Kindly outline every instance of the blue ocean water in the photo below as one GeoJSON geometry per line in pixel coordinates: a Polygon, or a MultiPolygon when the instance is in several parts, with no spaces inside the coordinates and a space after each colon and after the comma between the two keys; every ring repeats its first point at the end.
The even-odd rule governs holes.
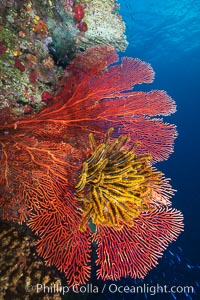
{"type": "MultiPolygon", "coordinates": [[[[155,282],[161,282],[161,278],[170,284],[183,285],[189,284],[195,286],[196,294],[191,294],[183,293],[179,295],[169,295],[165,298],[159,295],[152,298],[157,299],[200,299],[200,295],[198,289],[198,284],[200,281],[200,271],[198,267],[200,264],[199,253],[200,255],[200,224],[199,220],[200,206],[200,185],[199,181],[200,177],[200,161],[199,157],[200,151],[200,130],[199,117],[200,69],[200,1],[182,0],[183,1],[171,0],[120,0],[120,11],[126,24],[127,29],[126,33],[129,45],[125,53],[126,56],[137,57],[151,64],[156,74],[154,83],[150,85],[146,85],[144,89],[164,89],[177,102],[177,113],[169,117],[165,118],[165,122],[174,123],[178,126],[179,135],[175,142],[175,150],[167,162],[159,163],[159,169],[163,170],[167,177],[171,177],[173,187],[178,190],[173,200],[173,206],[181,210],[184,215],[185,230],[175,243],[173,243],[165,254],[158,267],[149,274],[146,279],[146,283],[155,282]]],[[[137,299],[143,299],[142,296],[137,299]]]]}

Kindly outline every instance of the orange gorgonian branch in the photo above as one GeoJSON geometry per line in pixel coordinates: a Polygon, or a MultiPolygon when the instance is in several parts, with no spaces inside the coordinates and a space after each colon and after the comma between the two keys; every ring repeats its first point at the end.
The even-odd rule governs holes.
{"type": "Polygon", "coordinates": [[[173,143],[177,134],[175,126],[164,122],[157,116],[167,116],[175,111],[175,102],[163,91],[138,92],[131,89],[137,84],[153,82],[154,73],[150,65],[137,59],[123,58],[120,64],[116,64],[118,57],[112,48],[106,46],[92,48],[81,54],[68,66],[62,82],[63,86],[54,98],[51,104],[38,113],[25,119],[9,121],[9,115],[2,114],[0,129],[0,200],[2,218],[20,223],[25,222],[34,232],[38,236],[37,253],[45,259],[47,265],[53,265],[64,272],[69,285],[86,283],[90,277],[91,244],[94,240],[98,244],[97,254],[98,278],[115,280],[122,277],[143,278],[152,267],[156,265],[164,250],[171,241],[175,240],[183,229],[182,214],[177,210],[170,208],[170,201],[173,191],[167,179],[151,165],[166,158],[173,152],[173,143]]]}

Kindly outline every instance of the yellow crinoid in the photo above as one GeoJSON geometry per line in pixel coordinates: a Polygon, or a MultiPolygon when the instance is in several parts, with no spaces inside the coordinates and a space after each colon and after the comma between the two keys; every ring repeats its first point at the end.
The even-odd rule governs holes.
{"type": "Polygon", "coordinates": [[[116,139],[109,139],[114,128],[110,128],[107,133],[104,141],[97,146],[92,132],[89,137],[92,152],[83,164],[79,182],[76,186],[76,198],[80,201],[83,213],[83,218],[80,227],[81,230],[85,230],[87,222],[90,218],[93,224],[109,226],[113,226],[117,229],[121,229],[124,224],[132,227],[133,219],[138,217],[140,213],[150,208],[150,203],[152,196],[153,186],[160,183],[162,173],[154,170],[150,164],[151,156],[147,154],[145,155],[136,155],[134,152],[135,144],[128,149],[129,138],[123,135],[116,139]]]}

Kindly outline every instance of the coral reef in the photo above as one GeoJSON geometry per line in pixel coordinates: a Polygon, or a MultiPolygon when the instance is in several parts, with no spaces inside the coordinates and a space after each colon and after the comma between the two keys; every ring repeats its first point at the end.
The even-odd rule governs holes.
{"type": "Polygon", "coordinates": [[[115,46],[117,50],[124,50],[127,44],[124,33],[125,27],[121,17],[116,11],[115,1],[87,1],[82,4],[69,0],[64,0],[60,2],[44,1],[37,0],[33,1],[21,1],[17,0],[7,1],[2,0],[0,4],[0,89],[1,93],[0,98],[0,109],[9,108],[15,115],[28,114],[36,112],[46,105],[41,96],[44,91],[53,92],[59,89],[59,80],[63,75],[63,68],[73,60],[80,51],[83,51],[93,45],[103,45],[103,44],[115,46]]]}
{"type": "Polygon", "coordinates": [[[30,113],[38,110],[46,104],[42,100],[41,95],[44,91],[56,89],[59,77],[63,74],[63,70],[55,65],[53,60],[49,52],[48,46],[52,41],[51,35],[44,17],[45,13],[50,13],[48,7],[43,3],[42,7],[38,7],[39,2],[14,1],[11,9],[7,1],[3,1],[0,5],[0,43],[1,47],[0,56],[0,88],[1,92],[0,99],[0,109],[8,107],[16,114],[30,113]],[[44,8],[43,12],[40,11],[44,8]]]}
{"type": "Polygon", "coordinates": [[[60,6],[56,12],[56,16],[51,17],[50,15],[47,19],[48,28],[51,32],[52,42],[49,48],[51,54],[56,62],[56,64],[64,67],[76,56],[77,52],[77,45],[79,41],[79,31],[73,18],[73,15],[71,9],[68,13],[60,6]]]}
{"type": "Polygon", "coordinates": [[[55,285],[61,286],[61,281],[54,270],[47,268],[44,263],[34,252],[35,239],[31,233],[19,226],[13,225],[6,223],[1,223],[0,237],[1,241],[1,252],[0,265],[1,273],[0,296],[1,300],[12,299],[22,299],[22,295],[24,300],[43,299],[54,299],[58,300],[62,298],[58,293],[53,295],[49,294],[47,295],[42,293],[42,291],[37,291],[36,283],[45,284],[48,286],[55,285]]]}
{"type": "Polygon", "coordinates": [[[116,0],[91,0],[87,1],[76,1],[77,4],[82,3],[84,10],[84,16],[83,20],[87,25],[87,30],[84,35],[85,39],[81,40],[79,44],[81,48],[85,49],[92,46],[99,45],[109,45],[114,47],[118,51],[125,51],[128,44],[126,40],[125,31],[125,25],[121,17],[118,12],[119,7],[117,4],[116,0]]]}
{"type": "MultiPolygon", "coordinates": [[[[105,46],[92,48],[81,54],[67,67],[65,77],[62,82],[63,86],[48,106],[35,115],[12,121],[7,114],[0,114],[0,155],[0,202],[2,218],[20,223],[25,222],[38,237],[36,244],[38,254],[43,257],[48,266],[54,265],[65,274],[68,285],[86,283],[90,277],[91,241],[98,245],[97,274],[99,279],[118,279],[122,277],[143,278],[156,264],[170,242],[174,241],[183,229],[182,215],[180,211],[170,208],[170,199],[174,192],[168,181],[152,168],[153,163],[167,159],[173,151],[173,143],[177,134],[175,126],[164,122],[157,116],[166,116],[174,112],[176,108],[173,100],[163,91],[154,90],[149,92],[130,91],[137,84],[153,82],[154,73],[150,65],[138,59],[125,58],[117,65],[118,57],[113,48],[105,46]],[[118,186],[114,191],[115,182],[127,166],[131,168],[124,173],[126,177],[132,176],[135,171],[139,176],[136,181],[140,186],[130,192],[128,187],[118,186]],[[106,195],[106,199],[99,194],[96,199],[94,190],[92,196],[84,203],[77,193],[86,191],[91,179],[96,181],[91,183],[95,189],[99,185],[106,195]],[[123,200],[120,194],[121,188],[125,191],[123,211],[116,208],[116,202],[120,205],[123,200]],[[102,179],[100,174],[108,175],[111,169],[111,185],[102,179]],[[133,214],[132,208],[134,204],[139,205],[139,213],[133,214]],[[97,217],[95,209],[104,212],[100,221],[97,217]],[[113,145],[117,147],[115,160],[111,149],[113,145]],[[127,217],[122,225],[123,216],[119,216],[121,211],[127,217]],[[113,165],[117,163],[122,164],[122,169],[113,165]],[[93,229],[89,226],[93,222],[97,221],[93,229]],[[91,205],[92,211],[88,210],[88,200],[91,205]],[[131,204],[125,197],[131,196],[131,204]],[[112,139],[109,132],[113,126],[112,139]],[[114,198],[114,208],[110,204],[114,198]],[[137,146],[131,149],[134,142],[137,146]],[[88,133],[90,138],[90,145],[88,141],[88,133]],[[136,161],[139,166],[133,166],[136,161]],[[103,206],[98,208],[98,202],[103,206]],[[149,190],[151,195],[149,200],[149,190]]],[[[123,178],[123,184],[128,185],[134,178],[123,178]]]]}

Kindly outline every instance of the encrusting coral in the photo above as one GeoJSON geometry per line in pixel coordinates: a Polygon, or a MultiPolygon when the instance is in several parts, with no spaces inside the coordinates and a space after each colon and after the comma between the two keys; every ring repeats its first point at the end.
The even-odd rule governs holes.
{"type": "Polygon", "coordinates": [[[0,51],[0,110],[9,107],[14,114],[28,114],[32,112],[37,111],[46,104],[40,95],[45,91],[50,91],[58,86],[58,79],[63,73],[62,69],[55,65],[48,48],[52,42],[51,33],[43,16],[50,14],[50,10],[47,4],[43,3],[39,9],[38,1],[24,1],[15,0],[11,8],[8,1],[1,1],[0,6],[0,50],[3,47],[4,51],[0,51]],[[43,62],[51,60],[52,63],[47,66],[43,62]]]}
{"type": "Polygon", "coordinates": [[[20,226],[1,222],[0,233],[1,245],[0,249],[1,253],[0,262],[1,277],[0,288],[0,299],[22,299],[22,295],[25,300],[41,299],[42,300],[48,299],[49,300],[58,300],[62,298],[58,292],[53,295],[43,293],[42,289],[37,288],[37,284],[46,285],[50,287],[54,285],[61,286],[61,281],[57,275],[55,270],[47,268],[41,258],[38,258],[34,251],[35,240],[32,234],[29,233],[20,226]]]}
{"type": "Polygon", "coordinates": [[[112,45],[118,50],[124,50],[127,44],[126,39],[124,34],[125,26],[120,15],[115,10],[115,1],[97,1],[81,3],[75,2],[71,0],[55,1],[30,1],[20,0],[6,1],[4,0],[0,2],[0,110],[9,107],[15,115],[26,114],[30,114],[39,110],[47,104],[41,96],[44,91],[53,92],[59,88],[59,80],[63,75],[63,68],[81,52],[93,45],[112,45]]]}
{"type": "Polygon", "coordinates": [[[90,277],[91,265],[91,242],[96,242],[98,257],[96,261],[98,278],[116,280],[122,277],[143,278],[157,263],[169,243],[175,240],[183,229],[183,217],[180,211],[170,207],[170,199],[174,192],[167,179],[152,167],[153,163],[167,159],[173,151],[173,143],[177,134],[175,126],[164,122],[157,116],[165,116],[174,112],[176,108],[173,100],[163,91],[154,90],[149,92],[130,91],[137,84],[153,82],[154,73],[150,65],[138,59],[125,58],[117,65],[118,58],[113,48],[105,46],[91,48],[73,60],[66,70],[66,75],[62,82],[63,86],[49,105],[38,113],[25,119],[11,120],[9,115],[1,112],[0,139],[0,205],[2,218],[20,223],[26,222],[38,238],[36,243],[37,253],[46,261],[46,265],[55,266],[65,274],[68,285],[86,283],[90,277]],[[90,221],[96,222],[94,231],[90,226],[90,221]],[[133,185],[129,191],[129,184],[133,185]],[[135,186],[136,181],[139,186],[135,186]]]}
{"type": "Polygon", "coordinates": [[[81,3],[84,7],[84,12],[85,14],[83,20],[87,25],[87,30],[84,36],[86,38],[80,41],[80,46],[84,49],[92,46],[99,45],[104,45],[113,46],[118,51],[125,51],[128,44],[125,34],[125,24],[122,19],[118,11],[119,7],[116,0],[92,0],[88,1],[76,1],[76,3],[81,3]]]}

